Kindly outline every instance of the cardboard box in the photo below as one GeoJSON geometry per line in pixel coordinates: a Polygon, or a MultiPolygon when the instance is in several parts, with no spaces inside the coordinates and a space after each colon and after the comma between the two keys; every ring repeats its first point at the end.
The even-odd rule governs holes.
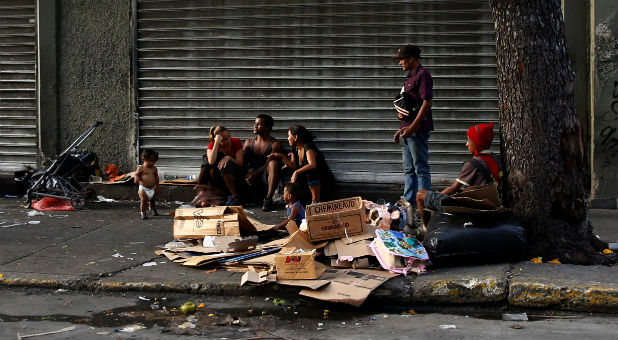
{"type": "Polygon", "coordinates": [[[306,251],[293,247],[281,249],[280,253],[276,254],[275,259],[275,264],[277,271],[277,279],[317,279],[327,269],[324,265],[315,261],[314,257],[316,253],[316,250],[306,251]]]}
{"type": "Polygon", "coordinates": [[[176,209],[174,213],[173,232],[175,239],[200,238],[206,236],[240,236],[240,230],[255,233],[256,229],[246,216],[241,206],[215,206],[217,207],[191,208],[176,209]]]}
{"type": "Polygon", "coordinates": [[[365,231],[365,221],[361,196],[333,201],[325,202],[309,205],[306,208],[306,218],[308,226],[308,232],[309,238],[312,242],[324,240],[334,239],[361,234],[365,231]]]}

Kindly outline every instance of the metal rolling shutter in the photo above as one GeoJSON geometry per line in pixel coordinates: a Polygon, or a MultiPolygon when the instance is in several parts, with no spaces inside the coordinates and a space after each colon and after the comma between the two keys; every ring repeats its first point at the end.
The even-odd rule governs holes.
{"type": "Polygon", "coordinates": [[[36,9],[34,0],[8,0],[0,2],[0,171],[13,171],[23,169],[25,165],[36,166],[37,160],[37,134],[36,61],[36,28],[35,15],[36,9]]]}
{"type": "Polygon", "coordinates": [[[265,112],[275,118],[275,136],[286,142],[287,128],[295,123],[304,125],[317,135],[317,144],[323,151],[338,180],[348,182],[401,183],[403,179],[400,147],[392,143],[392,135],[399,126],[391,103],[406,75],[390,57],[398,46],[413,42],[421,47],[424,65],[434,76],[434,115],[436,130],[430,138],[430,162],[435,183],[454,178],[468,154],[465,145],[465,129],[478,121],[497,121],[495,49],[493,23],[487,1],[343,1],[254,1],[250,0],[188,1],[138,0],[138,99],[140,148],[156,148],[160,154],[158,166],[167,173],[196,174],[207,143],[209,126],[222,124],[231,130],[233,136],[245,139],[251,136],[254,116],[265,112]]]}

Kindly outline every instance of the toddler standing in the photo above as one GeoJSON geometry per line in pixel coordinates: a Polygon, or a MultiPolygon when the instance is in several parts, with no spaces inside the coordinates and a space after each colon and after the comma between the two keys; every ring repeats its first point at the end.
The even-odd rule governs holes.
{"type": "Polygon", "coordinates": [[[140,207],[141,219],[147,219],[146,211],[149,201],[151,213],[155,216],[159,216],[156,208],[156,199],[158,192],[159,180],[158,171],[155,164],[158,159],[158,153],[150,149],[145,149],[142,153],[141,157],[142,165],[138,166],[134,178],[134,182],[139,185],[138,194],[141,200],[140,207]]]}

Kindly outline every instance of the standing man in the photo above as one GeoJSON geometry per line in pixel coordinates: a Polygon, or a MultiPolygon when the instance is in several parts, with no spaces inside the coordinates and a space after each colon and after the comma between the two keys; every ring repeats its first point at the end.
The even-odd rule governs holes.
{"type": "Polygon", "coordinates": [[[281,166],[280,162],[275,159],[268,161],[268,155],[275,152],[278,153],[282,152],[281,144],[277,139],[271,136],[271,132],[274,124],[274,120],[270,115],[264,114],[260,114],[256,116],[253,132],[256,136],[249,139],[244,143],[245,157],[248,165],[246,181],[250,186],[254,187],[261,182],[268,187],[266,196],[263,201],[263,211],[270,211],[274,209],[272,199],[275,191],[279,183],[279,174],[281,166]]]}
{"type": "Polygon", "coordinates": [[[396,107],[399,113],[400,127],[394,135],[393,142],[401,145],[405,175],[404,198],[416,207],[416,196],[418,189],[430,190],[431,183],[430,168],[428,162],[428,140],[431,132],[434,128],[431,109],[433,94],[433,81],[429,72],[420,65],[421,51],[417,46],[409,44],[397,50],[397,55],[391,59],[398,59],[403,71],[409,71],[400,94],[406,102],[405,108],[396,107]]]}

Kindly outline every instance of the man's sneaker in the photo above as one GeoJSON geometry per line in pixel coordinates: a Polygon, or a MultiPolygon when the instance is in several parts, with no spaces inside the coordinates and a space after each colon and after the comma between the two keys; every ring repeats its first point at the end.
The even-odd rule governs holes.
{"type": "Polygon", "coordinates": [[[238,205],[239,201],[237,197],[235,196],[228,196],[225,205],[238,205]]]}
{"type": "Polygon", "coordinates": [[[276,210],[274,208],[272,199],[268,198],[264,198],[263,203],[262,210],[265,212],[276,210]]]}
{"type": "Polygon", "coordinates": [[[156,208],[151,208],[150,210],[152,215],[155,216],[159,216],[159,214],[156,208]]]}
{"type": "Polygon", "coordinates": [[[146,212],[140,212],[141,217],[142,219],[146,219],[148,218],[146,212]]]}

